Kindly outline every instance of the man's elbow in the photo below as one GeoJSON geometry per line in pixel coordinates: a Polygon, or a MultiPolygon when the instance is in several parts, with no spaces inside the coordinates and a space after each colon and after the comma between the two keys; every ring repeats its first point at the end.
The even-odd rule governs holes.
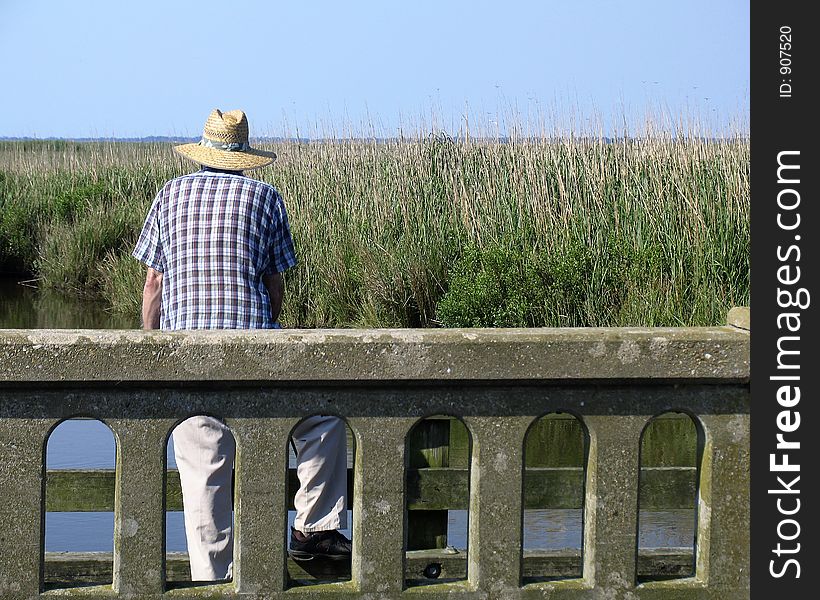
{"type": "Polygon", "coordinates": [[[149,267],[147,273],[144,288],[144,293],[156,293],[161,290],[163,274],[149,267]]]}

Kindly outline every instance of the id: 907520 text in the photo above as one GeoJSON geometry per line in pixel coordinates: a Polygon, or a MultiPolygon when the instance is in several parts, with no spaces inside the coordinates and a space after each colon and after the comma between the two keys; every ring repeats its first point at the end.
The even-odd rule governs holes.
{"type": "Polygon", "coordinates": [[[781,80],[779,88],[779,98],[791,98],[792,92],[792,28],[787,25],[780,26],[779,47],[779,60],[781,80]]]}

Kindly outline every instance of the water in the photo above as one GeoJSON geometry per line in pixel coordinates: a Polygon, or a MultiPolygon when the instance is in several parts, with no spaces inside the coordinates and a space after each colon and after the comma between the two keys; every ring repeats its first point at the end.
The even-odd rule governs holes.
{"type": "MultiPolygon", "coordinates": [[[[48,470],[85,469],[113,469],[115,464],[115,443],[113,435],[106,425],[99,421],[91,419],[71,419],[63,422],[55,428],[48,440],[46,456],[48,470]]],[[[45,551],[71,551],[76,552],[113,551],[113,512],[48,512],[46,517],[45,551]]],[[[185,536],[183,513],[178,511],[166,512],[166,548],[168,552],[187,551],[185,536]]],[[[170,439],[166,453],[168,469],[177,469],[172,442],[170,439]]],[[[353,512],[348,510],[348,528],[341,531],[350,537],[353,512]]],[[[289,526],[293,524],[296,511],[289,511],[289,526]]],[[[296,467],[296,460],[291,449],[290,467],[296,467]]],[[[352,466],[352,451],[348,448],[348,466],[352,466]]]]}
{"type": "MultiPolygon", "coordinates": [[[[115,445],[113,436],[107,426],[96,420],[74,419],[62,422],[53,432],[47,446],[47,468],[52,469],[113,469],[115,462],[115,445]]],[[[46,536],[45,545],[47,551],[113,551],[113,513],[78,512],[74,513],[48,513],[46,517],[46,536]]],[[[579,509],[524,510],[524,550],[548,550],[581,549],[582,515],[579,509]]],[[[693,510],[641,511],[639,538],[641,547],[680,547],[691,546],[694,538],[693,510]]],[[[186,551],[183,516],[181,512],[168,512],[166,516],[166,547],[169,552],[186,551]]],[[[460,549],[467,549],[468,512],[463,510],[451,510],[448,522],[448,544],[460,549]]],[[[176,468],[172,442],[167,447],[167,460],[169,468],[176,468]]],[[[343,532],[349,536],[352,513],[348,511],[348,528],[343,532]]],[[[348,449],[348,466],[352,465],[352,449],[348,449]]],[[[289,511],[289,526],[293,523],[295,512],[289,511]]],[[[290,467],[295,467],[295,459],[291,450],[290,467]]]]}
{"type": "Polygon", "coordinates": [[[127,329],[140,327],[138,317],[116,315],[106,311],[104,306],[98,302],[61,295],[55,292],[39,291],[35,286],[36,282],[27,281],[18,277],[0,277],[0,329],[49,329],[127,329]]]}
{"type": "MultiPolygon", "coordinates": [[[[139,327],[135,319],[109,314],[100,305],[92,302],[67,298],[20,285],[19,278],[0,278],[0,328],[102,328],[123,329],[139,327]]],[[[113,436],[104,424],[93,420],[71,420],[61,424],[50,437],[47,452],[48,469],[114,468],[115,448],[113,436]]],[[[113,551],[113,513],[47,513],[46,518],[46,551],[113,551]]],[[[582,516],[580,510],[526,510],[524,514],[524,549],[580,549],[582,537],[582,516]]],[[[641,547],[691,547],[694,537],[694,519],[692,510],[671,510],[658,512],[641,511],[639,538],[641,547]]],[[[169,552],[186,550],[183,517],[182,512],[168,512],[166,523],[166,547],[169,552]]],[[[448,526],[448,544],[463,550],[467,545],[467,511],[450,511],[448,526]]],[[[175,468],[173,445],[168,445],[168,468],[175,468]]],[[[294,513],[290,510],[289,521],[293,521],[294,513]]],[[[348,510],[348,525],[353,521],[348,510]]],[[[291,467],[296,464],[291,456],[291,467]]],[[[349,536],[350,527],[344,532],[349,536]]]]}

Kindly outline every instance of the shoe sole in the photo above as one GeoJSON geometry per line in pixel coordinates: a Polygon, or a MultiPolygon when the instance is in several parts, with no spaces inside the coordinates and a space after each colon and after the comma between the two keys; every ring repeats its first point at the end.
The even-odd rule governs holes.
{"type": "Polygon", "coordinates": [[[321,554],[290,550],[289,554],[293,560],[300,562],[305,562],[317,559],[321,560],[322,559],[333,561],[337,561],[350,560],[351,555],[343,555],[321,554]]]}

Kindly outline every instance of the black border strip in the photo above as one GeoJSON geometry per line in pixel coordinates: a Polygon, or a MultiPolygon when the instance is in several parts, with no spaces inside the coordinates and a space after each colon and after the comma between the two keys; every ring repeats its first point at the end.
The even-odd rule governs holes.
{"type": "Polygon", "coordinates": [[[815,598],[818,591],[810,589],[817,551],[818,533],[812,517],[817,509],[815,478],[818,422],[818,362],[816,358],[817,320],[812,300],[816,287],[818,251],[817,168],[816,134],[817,100],[811,92],[817,71],[811,55],[817,52],[817,21],[809,17],[809,2],[776,2],[759,0],[751,4],[751,83],[752,295],[756,322],[751,337],[752,426],[751,577],[753,598],[815,598]],[[778,433],[785,443],[778,448],[778,433]]]}

